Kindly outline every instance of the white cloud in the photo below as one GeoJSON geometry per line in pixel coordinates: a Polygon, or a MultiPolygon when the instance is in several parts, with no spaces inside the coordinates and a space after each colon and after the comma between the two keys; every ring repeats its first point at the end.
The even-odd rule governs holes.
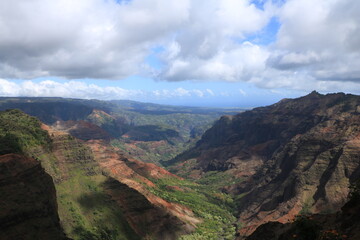
{"type": "Polygon", "coordinates": [[[205,97],[210,97],[215,96],[214,92],[210,89],[203,90],[195,89],[185,89],[181,87],[180,87],[173,90],[164,89],[160,90],[155,90],[150,93],[148,93],[149,96],[153,96],[159,99],[170,98],[181,98],[188,97],[186,98],[192,97],[196,97],[200,98],[205,97]]]}
{"type": "Polygon", "coordinates": [[[210,89],[206,89],[206,92],[212,96],[214,96],[215,95],[213,91],[210,89]]]}
{"type": "Polygon", "coordinates": [[[181,25],[188,17],[189,0],[171,2],[164,0],[138,0],[125,4],[118,4],[114,1],[92,0],[59,0],[55,2],[46,0],[20,1],[5,0],[0,2],[0,73],[2,77],[13,78],[32,78],[42,76],[56,76],[68,78],[105,78],[116,79],[137,73],[141,70],[141,64],[152,45],[181,25]]]}
{"type": "Polygon", "coordinates": [[[180,81],[186,79],[200,80],[209,81],[220,80],[233,82],[236,81],[248,81],[253,77],[254,73],[263,71],[265,69],[266,61],[269,55],[268,51],[261,47],[248,42],[245,42],[240,45],[229,45],[228,48],[217,52],[218,53],[211,58],[205,59],[190,57],[192,58],[185,58],[181,57],[169,62],[167,69],[162,74],[160,78],[172,81],[180,81]]]}
{"type": "Polygon", "coordinates": [[[38,83],[31,81],[24,81],[20,83],[14,83],[8,80],[0,79],[0,96],[9,96],[7,97],[16,96],[39,97],[51,97],[58,96],[56,97],[77,98],[89,99],[93,98],[109,100],[112,99],[131,99],[136,98],[146,93],[140,90],[129,90],[117,87],[101,87],[94,84],[88,84],[84,82],[72,81],[61,83],[49,80],[42,81],[38,83]]]}
{"type": "Polygon", "coordinates": [[[247,96],[247,94],[243,89],[239,89],[239,93],[243,96],[247,96]]]}
{"type": "MultiPolygon", "coordinates": [[[[360,82],[360,14],[360,2],[355,0],[320,0],[315,2],[310,0],[289,0],[278,6],[266,1],[264,11],[257,9],[246,0],[241,3],[233,1],[224,1],[218,6],[217,13],[222,12],[225,19],[219,20],[214,17],[207,22],[205,28],[198,28],[191,26],[181,35],[176,37],[170,45],[178,45],[176,54],[172,55],[160,77],[169,81],[181,81],[185,79],[190,79],[208,81],[218,80],[223,81],[248,81],[262,88],[283,88],[301,90],[347,91],[351,82],[360,82]],[[241,38],[248,33],[256,33],[262,29],[272,16],[277,16],[280,26],[275,43],[267,46],[262,46],[249,42],[238,42],[230,41],[235,37],[241,38]],[[253,19],[250,24],[247,19],[253,19]],[[327,81],[332,81],[325,87],[327,81]],[[223,11],[224,5],[228,9],[223,11]],[[225,20],[231,17],[232,21],[225,20]]],[[[200,21],[205,18],[192,17],[200,21]]],[[[169,55],[173,52],[169,46],[169,55]]]]}
{"type": "MultiPolygon", "coordinates": [[[[279,74],[287,76],[292,82],[289,87],[298,88],[298,77],[292,77],[294,72],[300,73],[309,84],[314,86],[320,86],[323,81],[348,82],[360,82],[360,69],[356,66],[360,66],[360,14],[360,2],[355,0],[320,0],[315,2],[310,0],[292,0],[286,2],[279,12],[279,17],[281,24],[276,43],[270,57],[267,62],[269,68],[273,68],[279,70],[272,78],[277,78],[279,74]]],[[[336,91],[340,89],[335,88],[329,91],[336,91]]],[[[333,84],[329,83],[329,86],[336,86],[333,84]]],[[[307,88],[304,84],[303,88],[307,88]]]]}
{"type": "MultiPolygon", "coordinates": [[[[5,78],[30,79],[43,76],[54,76],[72,79],[90,78],[107,79],[119,79],[136,74],[144,76],[153,74],[157,78],[168,81],[196,80],[201,81],[247,81],[263,88],[283,88],[304,90],[310,88],[328,89],[334,91],[346,89],[345,83],[360,82],[360,0],[288,0],[284,1],[264,0],[264,7],[260,9],[250,0],[169,0],[141,0],[123,1],[118,5],[115,0],[61,0],[55,1],[39,0],[25,1],[1,0],[0,8],[0,77],[5,78]],[[269,45],[259,45],[248,36],[267,34],[264,28],[273,17],[277,17],[280,25],[275,42],[269,45]],[[165,49],[159,55],[163,68],[153,69],[147,64],[146,58],[157,47],[165,49]],[[331,82],[324,88],[325,82],[331,82]]],[[[202,96],[213,95],[209,91],[185,89],[167,91],[163,90],[153,94],[178,96],[202,96]]],[[[50,94],[57,89],[62,89],[64,95],[68,90],[64,84],[60,86],[43,83],[42,87],[37,85],[35,91],[50,94]]],[[[94,93],[109,91],[115,94],[125,94],[111,88],[107,89],[86,85],[86,90],[94,93]]],[[[13,86],[9,83],[3,83],[0,88],[3,94],[13,94],[7,90],[13,86]]],[[[23,88],[32,88],[31,83],[27,83],[23,88]]]]}
{"type": "Polygon", "coordinates": [[[7,97],[23,96],[24,97],[63,97],[67,98],[96,99],[108,100],[117,99],[130,99],[135,100],[154,99],[189,98],[195,97],[199,98],[215,96],[214,92],[209,89],[204,90],[196,89],[187,89],[180,87],[172,90],[164,89],[151,91],[139,90],[130,90],[118,87],[99,86],[95,84],[90,84],[80,81],[57,82],[52,80],[45,80],[40,82],[36,82],[28,80],[16,83],[4,79],[0,79],[0,96],[7,97]]]}
{"type": "Polygon", "coordinates": [[[212,81],[216,80],[225,81],[248,81],[252,76],[252,72],[262,70],[268,55],[267,51],[261,47],[245,41],[247,34],[255,33],[261,30],[268,22],[271,17],[274,13],[274,7],[269,3],[265,5],[265,10],[260,10],[250,1],[246,0],[242,1],[230,0],[219,1],[215,0],[208,0],[205,5],[203,1],[192,1],[190,16],[191,23],[188,23],[172,40],[165,48],[165,53],[162,54],[166,67],[158,77],[163,80],[172,81],[193,80],[212,81]]]}
{"type": "Polygon", "coordinates": [[[0,79],[0,95],[5,97],[18,96],[21,89],[20,89],[18,85],[12,82],[2,79],[0,79]]]}
{"type": "Polygon", "coordinates": [[[246,34],[260,30],[267,23],[270,14],[257,8],[248,0],[241,1],[233,0],[218,1],[214,0],[185,0],[179,1],[157,0],[134,0],[119,4],[111,0],[106,1],[100,0],[60,0],[53,2],[44,0],[22,1],[3,0],[0,4],[0,69],[0,76],[8,78],[22,78],[29,79],[42,76],[57,76],[71,79],[86,78],[97,78],[118,79],[149,70],[144,65],[144,60],[154,46],[168,46],[164,63],[172,68],[167,71],[174,71],[174,79],[178,72],[185,68],[187,64],[193,65],[192,59],[199,64],[203,61],[210,59],[209,63],[196,74],[189,74],[204,80],[208,75],[213,76],[233,75],[228,71],[233,71],[228,62],[222,62],[220,58],[224,57],[235,48],[227,49],[234,38],[243,39],[246,34]],[[205,73],[211,70],[214,65],[213,73],[205,73]]]}

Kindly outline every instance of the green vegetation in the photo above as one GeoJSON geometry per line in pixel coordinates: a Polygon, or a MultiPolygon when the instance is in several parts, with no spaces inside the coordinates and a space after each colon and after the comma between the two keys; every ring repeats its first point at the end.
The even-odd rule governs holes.
{"type": "Polygon", "coordinates": [[[302,210],[300,212],[301,215],[306,215],[311,214],[311,208],[314,203],[314,199],[311,197],[312,198],[308,198],[305,202],[302,207],[302,210]]]}
{"type": "Polygon", "coordinates": [[[211,171],[204,173],[200,179],[196,181],[197,183],[201,184],[207,188],[213,190],[217,190],[223,187],[228,186],[239,183],[243,180],[225,172],[211,171]]]}
{"type": "Polygon", "coordinates": [[[36,146],[40,145],[48,149],[50,148],[51,140],[46,131],[41,129],[41,123],[39,120],[24,113],[19,110],[8,110],[0,112],[0,144],[1,148],[0,150],[0,154],[13,153],[27,153],[28,150],[36,146]]]}
{"type": "Polygon", "coordinates": [[[139,239],[128,224],[120,209],[115,202],[111,200],[105,189],[105,184],[107,177],[102,175],[93,159],[91,151],[84,145],[76,139],[69,135],[55,136],[53,142],[46,131],[42,130],[40,121],[18,110],[7,110],[0,113],[0,154],[13,153],[20,153],[40,160],[47,173],[51,175],[54,181],[57,194],[58,210],[62,225],[67,235],[76,240],[106,240],[139,239]]]}
{"type": "Polygon", "coordinates": [[[113,114],[118,117],[122,117],[126,116],[129,120],[129,124],[132,126],[140,126],[151,125],[162,126],[163,128],[167,128],[172,129],[178,132],[182,138],[186,141],[191,137],[191,131],[198,132],[197,135],[202,134],[207,128],[211,126],[213,122],[220,116],[218,115],[205,115],[182,113],[178,113],[163,115],[145,115],[135,112],[121,111],[113,114]]]}
{"type": "MultiPolygon", "coordinates": [[[[240,109],[227,109],[184,107],[170,106],[130,101],[108,101],[54,98],[0,98],[0,109],[18,108],[33,116],[37,117],[46,124],[52,124],[58,120],[84,120],[89,121],[107,131],[114,139],[118,140],[123,149],[127,152],[131,152],[133,156],[147,162],[153,162],[157,164],[164,163],[191,147],[212,124],[216,120],[222,115],[227,114],[235,114],[243,110],[240,109]],[[146,142],[165,141],[168,143],[159,149],[153,147],[146,142]],[[135,142],[145,142],[143,145],[138,145],[138,151],[132,151],[132,144],[135,142]]],[[[10,148],[15,148],[14,144],[10,144],[10,148]]],[[[5,139],[13,139],[10,135],[5,139]]]]}
{"type": "Polygon", "coordinates": [[[166,141],[135,141],[123,139],[115,139],[111,141],[111,145],[120,149],[124,152],[142,161],[147,162],[154,163],[160,165],[159,162],[165,162],[173,158],[177,155],[193,146],[193,142],[178,142],[175,144],[171,144],[166,141]]]}
{"type": "Polygon", "coordinates": [[[111,240],[130,239],[138,239],[126,221],[121,210],[110,198],[105,192],[104,185],[107,178],[101,175],[86,176],[86,172],[81,170],[77,167],[70,171],[71,178],[58,184],[57,189],[60,218],[65,231],[70,238],[77,239],[86,240],[90,239],[97,240],[107,239],[111,240]]]}
{"type": "Polygon", "coordinates": [[[182,180],[175,178],[167,178],[163,179],[151,179],[157,186],[157,188],[149,188],[149,190],[158,196],[171,202],[178,203],[188,207],[194,212],[196,217],[200,218],[203,222],[197,225],[195,233],[181,237],[182,240],[189,239],[233,239],[235,235],[235,228],[234,224],[236,219],[231,212],[233,208],[233,201],[229,195],[220,192],[203,185],[188,181],[189,180],[182,180]]]}
{"type": "MultiPolygon", "coordinates": [[[[79,141],[69,135],[54,136],[50,137],[46,131],[42,130],[40,121],[17,110],[0,111],[0,134],[1,154],[13,152],[21,153],[37,158],[49,174],[53,177],[56,189],[60,220],[67,235],[76,240],[91,239],[95,240],[106,239],[138,239],[137,235],[131,229],[117,204],[108,196],[106,185],[107,177],[102,174],[93,158],[91,151],[79,141]]],[[[228,195],[220,192],[217,188],[234,183],[235,179],[223,173],[209,172],[196,182],[174,178],[158,179],[150,179],[156,184],[158,188],[148,188],[151,192],[169,201],[189,207],[202,222],[197,225],[196,231],[192,234],[181,237],[181,239],[233,239],[235,235],[235,224],[236,220],[232,212],[234,208],[234,200],[228,195]]],[[[139,117],[131,119],[131,129],[137,133],[144,133],[145,136],[136,136],[135,140],[129,139],[119,139],[112,141],[112,145],[129,152],[136,145],[139,155],[156,162],[171,159],[176,154],[190,147],[197,138],[213,120],[214,116],[198,116],[194,114],[183,113],[165,114],[160,116],[146,115],[134,112],[139,117]],[[155,127],[145,126],[150,123],[155,127]]],[[[108,118],[102,125],[112,120],[108,118]]]]}
{"type": "Polygon", "coordinates": [[[76,240],[104,240],[139,239],[128,224],[119,207],[110,197],[106,192],[106,185],[107,177],[103,175],[94,160],[90,149],[74,138],[68,135],[56,137],[54,142],[56,150],[58,149],[56,156],[52,153],[44,154],[40,159],[44,167],[52,167],[46,171],[52,173],[56,186],[60,220],[64,229],[68,236],[76,240]],[[56,162],[50,163],[55,158],[56,162]]]}

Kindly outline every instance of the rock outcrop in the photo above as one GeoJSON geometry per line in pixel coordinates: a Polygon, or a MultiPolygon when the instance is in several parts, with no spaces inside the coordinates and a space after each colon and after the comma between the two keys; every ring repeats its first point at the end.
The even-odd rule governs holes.
{"type": "Polygon", "coordinates": [[[84,121],[82,120],[78,121],[74,121],[70,120],[72,121],[57,121],[57,122],[53,124],[53,129],[54,128],[61,131],[65,131],[69,133],[71,135],[77,138],[82,140],[99,139],[106,139],[106,140],[110,139],[110,135],[104,130],[98,126],[89,122],[84,121]]]}
{"type": "Polygon", "coordinates": [[[360,218],[359,214],[360,208],[360,199],[352,199],[344,205],[339,212],[331,214],[317,214],[298,216],[294,222],[284,224],[277,222],[270,222],[258,227],[256,231],[247,238],[247,240],[256,240],[260,239],[265,240],[279,240],[296,239],[300,240],[315,239],[328,239],[351,240],[356,240],[360,239],[360,218]]]}
{"type": "Polygon", "coordinates": [[[321,95],[315,91],[306,96],[296,99],[285,99],[276,104],[266,107],[258,108],[233,116],[224,116],[210,129],[203,136],[196,147],[178,157],[174,162],[196,159],[194,171],[224,171],[243,179],[241,183],[225,187],[224,190],[235,195],[242,195],[239,201],[239,219],[243,227],[240,231],[241,236],[251,234],[261,224],[271,221],[279,221],[283,223],[293,220],[295,216],[301,212],[317,213],[338,211],[347,200],[348,188],[349,184],[360,175],[360,163],[359,159],[360,145],[360,97],[352,95],[338,94],[321,95]]]}
{"type": "Polygon", "coordinates": [[[0,239],[4,240],[23,239],[21,240],[44,239],[44,240],[51,239],[58,240],[63,239],[67,239],[60,225],[57,211],[56,194],[54,185],[51,177],[44,171],[39,162],[34,159],[25,157],[17,154],[8,154],[0,156],[0,230],[0,239]]]}

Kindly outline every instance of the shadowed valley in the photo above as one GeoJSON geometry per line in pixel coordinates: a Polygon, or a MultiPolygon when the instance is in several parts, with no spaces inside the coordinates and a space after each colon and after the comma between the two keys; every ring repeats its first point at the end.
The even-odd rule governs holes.
{"type": "MultiPolygon", "coordinates": [[[[76,239],[282,239],[295,235],[307,240],[303,225],[313,227],[315,239],[327,239],[320,237],[335,229],[339,236],[346,235],[346,239],[356,239],[358,220],[354,214],[358,206],[356,200],[349,200],[349,196],[357,196],[358,181],[360,173],[359,151],[360,145],[360,97],[341,93],[324,95],[313,92],[309,95],[296,99],[285,99],[273,105],[237,113],[230,110],[174,107],[125,101],[121,102],[109,102],[93,100],[26,98],[1,98],[0,109],[16,108],[21,110],[8,110],[0,113],[0,136],[2,160],[14,155],[18,159],[30,159],[47,172],[35,174],[33,179],[42,179],[41,175],[48,174],[50,187],[53,181],[56,193],[41,197],[52,199],[51,208],[44,216],[52,216],[54,230],[48,229],[50,234],[55,234],[61,239],[67,237],[76,239]],[[41,121],[26,114],[37,116],[41,121]]],[[[8,234],[22,224],[19,218],[14,217],[13,228],[9,228],[8,234]]],[[[36,226],[36,214],[26,218],[36,226]]],[[[11,217],[8,212],[1,211],[5,213],[3,220],[11,217]]],[[[19,187],[19,192],[12,193],[21,195],[23,190],[19,187]]],[[[2,187],[10,183],[4,180],[2,187]]],[[[28,228],[35,234],[38,230],[28,228]]]]}

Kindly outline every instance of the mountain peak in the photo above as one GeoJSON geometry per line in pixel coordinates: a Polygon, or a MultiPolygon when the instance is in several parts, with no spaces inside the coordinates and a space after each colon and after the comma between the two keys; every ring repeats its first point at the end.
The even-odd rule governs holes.
{"type": "Polygon", "coordinates": [[[322,94],[321,94],[315,90],[314,90],[309,94],[306,96],[322,96],[322,94]]]}

